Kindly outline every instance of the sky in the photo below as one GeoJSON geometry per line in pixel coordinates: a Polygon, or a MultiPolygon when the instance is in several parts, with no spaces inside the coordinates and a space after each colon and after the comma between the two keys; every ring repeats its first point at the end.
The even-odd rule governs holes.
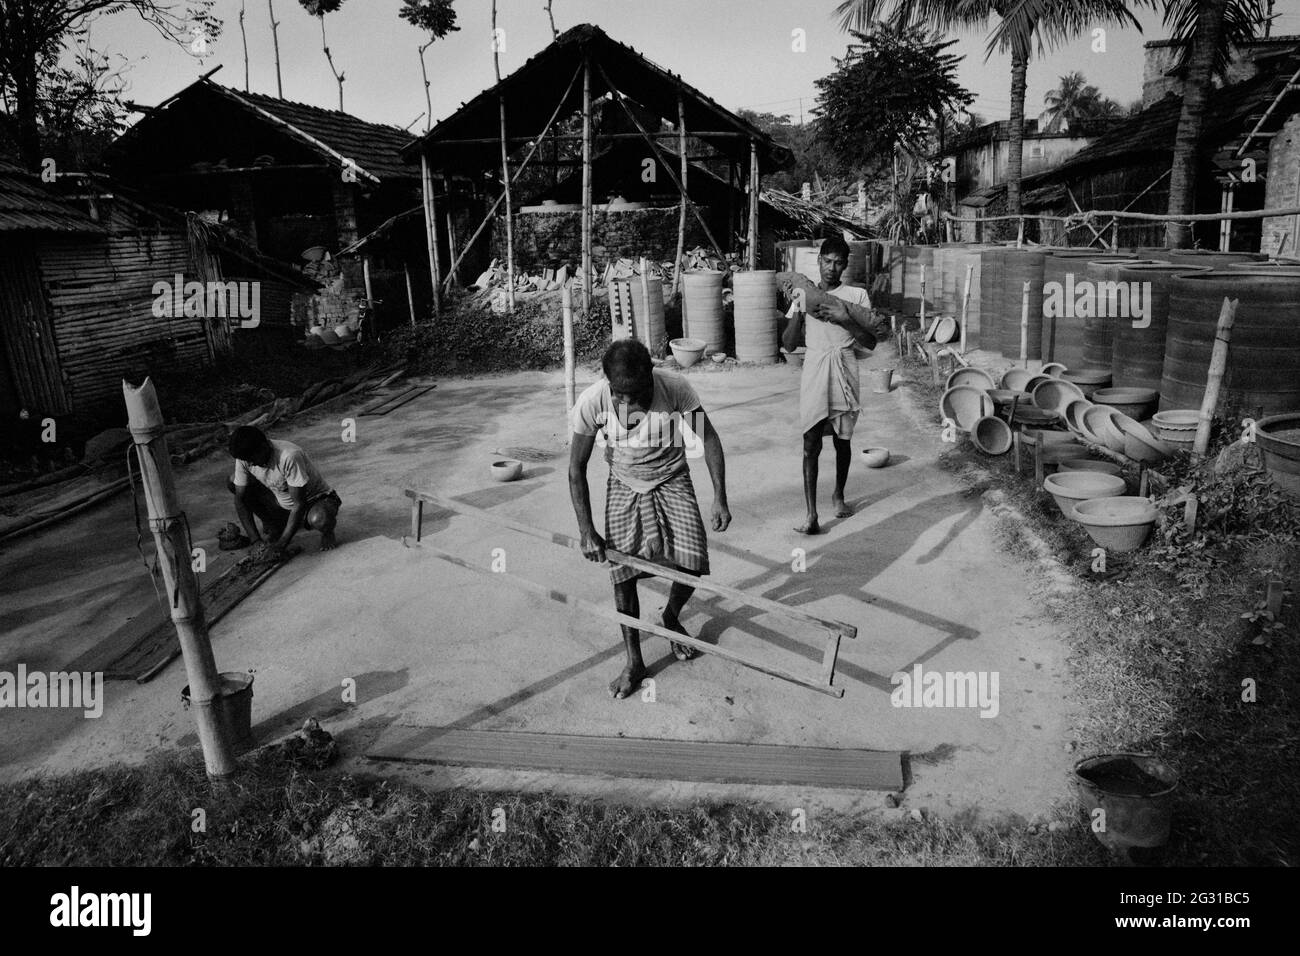
{"type": "MultiPolygon", "coordinates": [[[[552,0],[558,29],[591,22],[727,106],[807,118],[816,101],[815,80],[830,73],[849,40],[831,14],[838,0],[552,0]],[[795,30],[805,31],[806,50],[795,50],[795,30]]],[[[344,107],[364,119],[422,131],[426,123],[417,47],[423,35],[397,16],[401,0],[346,0],[339,11],[324,18],[335,65],[345,74],[344,107]]],[[[91,27],[92,46],[131,59],[128,98],[144,105],[153,105],[220,64],[213,80],[238,89],[244,88],[244,65],[239,25],[240,0],[217,0],[216,13],[226,22],[223,36],[201,57],[166,41],[129,11],[98,19],[91,27]]],[[[1090,35],[1030,62],[1025,115],[1041,113],[1044,97],[1062,74],[1078,69],[1106,95],[1126,106],[1141,96],[1143,42],[1168,36],[1158,15],[1146,9],[1140,19],[1144,30],[1114,28],[1106,31],[1104,52],[1096,52],[1090,35]]],[[[434,43],[427,53],[435,122],[493,83],[490,0],[454,0],[460,30],[434,43]]],[[[338,91],[321,47],[320,25],[296,0],[275,0],[285,99],[337,109],[338,91]]],[[[986,30],[956,35],[960,82],[977,96],[970,109],[991,121],[1009,114],[1010,62],[1004,54],[985,59],[986,30]]],[[[498,26],[505,31],[500,70],[506,76],[551,40],[544,0],[499,0],[498,26]]],[[[268,0],[244,0],[251,90],[276,94],[268,0]]],[[[1300,34],[1300,0],[1277,0],[1273,35],[1300,34]]]]}

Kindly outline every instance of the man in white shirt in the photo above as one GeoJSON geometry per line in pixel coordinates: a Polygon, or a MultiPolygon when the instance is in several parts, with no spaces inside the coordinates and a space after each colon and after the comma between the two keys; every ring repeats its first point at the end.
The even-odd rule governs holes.
{"type": "Polygon", "coordinates": [[[257,427],[240,426],[231,434],[228,451],[235,462],[234,472],[226,487],[233,493],[238,517],[252,545],[259,546],[260,556],[267,560],[280,559],[296,533],[304,526],[321,533],[321,551],[332,549],[336,544],[334,532],[341,499],[325,481],[303,449],[291,442],[270,439],[257,427]],[[260,519],[262,527],[260,532],[255,518],[260,519]]]}
{"type": "MultiPolygon", "coordinates": [[[[724,451],[693,387],[684,377],[654,368],[647,348],[630,338],[611,344],[603,359],[605,378],[583,391],[571,414],[572,435],[569,484],[585,557],[603,564],[606,547],[697,575],[709,573],[707,540],[686,458],[701,445],[714,488],[711,529],[723,532],[732,520],[726,503],[724,451]],[[605,538],[594,529],[587,477],[587,465],[598,435],[603,438],[609,470],[605,514],[605,538]]],[[[646,674],[637,629],[622,627],[628,665],[609,686],[610,695],[621,700],[636,691],[646,674]]],[[[611,572],[617,611],[635,618],[640,614],[637,580],[648,575],[625,565],[616,565],[611,572]]],[[[664,627],[686,635],[678,617],[695,588],[674,581],[662,618],[664,627]]],[[[671,644],[678,661],[696,656],[696,651],[685,644],[671,644]]]]}

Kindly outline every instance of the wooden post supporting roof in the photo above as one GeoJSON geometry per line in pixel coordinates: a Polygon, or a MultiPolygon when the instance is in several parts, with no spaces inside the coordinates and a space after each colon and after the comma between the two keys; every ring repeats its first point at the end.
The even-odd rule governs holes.
{"type": "Polygon", "coordinates": [[[428,160],[427,154],[421,153],[421,173],[424,204],[423,208],[426,236],[426,241],[432,290],[431,309],[435,321],[441,309],[440,287],[441,283],[439,256],[437,211],[434,193],[434,186],[428,160]]]}
{"type": "Polygon", "coordinates": [[[747,264],[750,270],[757,269],[758,261],[758,228],[760,175],[756,140],[750,139],[749,203],[749,216],[747,242],[747,264]]]}
{"type": "Polygon", "coordinates": [[[591,309],[592,261],[591,237],[592,217],[591,123],[591,66],[589,58],[584,56],[583,68],[582,135],[582,203],[581,226],[581,267],[584,315],[589,314],[591,309]]]}
{"type": "Polygon", "coordinates": [[[678,126],[678,141],[680,157],[680,173],[683,189],[681,193],[676,254],[674,262],[674,273],[672,293],[675,297],[680,287],[683,261],[688,198],[686,190],[688,183],[688,164],[685,121],[684,101],[679,89],[677,96],[678,126]]]}

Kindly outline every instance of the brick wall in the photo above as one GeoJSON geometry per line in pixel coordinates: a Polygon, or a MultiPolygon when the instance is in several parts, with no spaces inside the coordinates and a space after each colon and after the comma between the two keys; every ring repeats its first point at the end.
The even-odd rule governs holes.
{"type": "MultiPolygon", "coordinates": [[[[633,258],[644,256],[656,261],[670,261],[676,254],[679,211],[677,206],[611,213],[595,209],[592,215],[592,252],[594,268],[602,269],[608,260],[624,256],[633,258]]],[[[576,267],[581,261],[581,211],[517,214],[513,218],[515,261],[517,270],[535,273],[567,263],[576,267]]],[[[492,255],[504,262],[506,242],[505,217],[499,215],[493,227],[492,255]]],[[[686,233],[686,249],[709,244],[694,216],[688,213],[686,233]]],[[[700,207],[701,213],[707,217],[707,207],[700,207]]]]}
{"type": "MultiPolygon", "coordinates": [[[[1265,189],[1265,208],[1272,208],[1300,206],[1300,113],[1291,116],[1272,140],[1265,189]]],[[[1297,258],[1297,242],[1300,238],[1300,228],[1297,216],[1265,218],[1262,223],[1261,252],[1276,254],[1285,237],[1281,255],[1297,258]]]]}

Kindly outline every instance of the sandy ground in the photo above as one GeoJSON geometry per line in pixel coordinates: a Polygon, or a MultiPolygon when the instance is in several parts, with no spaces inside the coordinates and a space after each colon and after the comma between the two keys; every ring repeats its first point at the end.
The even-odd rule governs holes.
{"type": "MultiPolygon", "coordinates": [[[[712,656],[678,664],[658,637],[645,641],[656,699],[612,701],[604,687],[623,665],[616,627],[516,590],[500,576],[458,569],[401,542],[411,519],[402,486],[414,483],[547,529],[576,533],[568,492],[562,375],[536,372],[449,382],[385,418],[359,417],[355,443],[342,442],[342,421],[356,409],[309,414],[272,433],[306,447],[343,498],[338,551],[304,552],[212,630],[220,669],[256,672],[253,724],[262,742],[291,731],[313,713],[338,737],[353,768],[399,773],[431,786],[466,785],[560,791],[628,799],[755,798],[793,806],[868,809],[883,805],[883,794],[614,780],[367,762],[363,752],[390,725],[462,727],[902,750],[909,753],[906,804],[943,815],[1036,816],[1069,797],[1066,649],[1039,608],[1041,587],[1030,565],[996,547],[991,515],[935,462],[944,445],[905,387],[874,395],[866,387],[865,368],[891,364],[892,349],[885,347],[863,365],[865,408],[854,444],[890,447],[894,462],[880,471],[854,464],[848,490],[856,515],[835,520],[829,507],[834,457],[829,441],[822,459],[822,536],[806,538],[791,530],[802,515],[796,370],[785,366],[700,368],[688,372],[725,443],[732,527],[710,537],[714,579],[857,625],[860,636],[842,646],[836,683],[847,691],[839,700],[712,656]],[[982,718],[978,709],[891,707],[891,675],[920,663],[925,670],[997,672],[998,714],[982,718]],[[511,448],[529,457],[522,481],[496,485],[487,474],[490,460],[511,448]],[[792,570],[798,547],[806,550],[806,571],[792,570]],[[343,700],[346,681],[356,681],[356,703],[343,700]]],[[[39,535],[14,542],[0,558],[0,669],[60,669],[84,657],[117,631],[142,628],[160,612],[137,550],[130,500],[122,496],[39,535]]],[[[185,670],[179,660],[148,684],[109,681],[104,716],[95,721],[67,711],[0,710],[0,780],[135,759],[159,748],[196,746],[192,718],[180,705],[185,670]]],[[[431,513],[425,520],[426,541],[485,568],[503,557],[508,571],[594,601],[611,602],[607,574],[576,554],[474,519],[431,513]]],[[[700,594],[687,606],[686,627],[708,640],[752,651],[792,669],[815,673],[821,656],[821,634],[700,594]]],[[[178,488],[212,575],[232,559],[216,550],[215,532],[233,514],[223,484],[230,462],[215,455],[178,471],[178,488]]],[[[593,459],[590,480],[595,511],[602,514],[606,465],[593,459]]],[[[707,469],[700,458],[690,466],[705,513],[712,499],[707,469]]],[[[642,614],[658,615],[667,589],[642,584],[642,614]]],[[[589,368],[579,373],[579,389],[597,376],[589,368]]]]}

